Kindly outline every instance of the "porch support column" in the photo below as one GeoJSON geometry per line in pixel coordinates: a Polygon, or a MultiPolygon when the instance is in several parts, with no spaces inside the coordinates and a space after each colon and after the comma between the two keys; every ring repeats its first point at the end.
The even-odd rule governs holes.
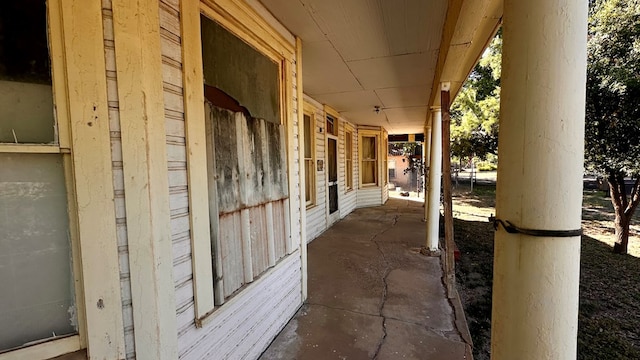
{"type": "Polygon", "coordinates": [[[424,185],[424,219],[426,223],[428,216],[428,208],[429,176],[429,171],[428,171],[430,159],[431,145],[431,115],[429,115],[428,120],[428,124],[425,124],[424,133],[423,149],[422,154],[422,159],[424,166],[423,172],[424,180],[423,187],[424,185]]]}
{"type": "Polygon", "coordinates": [[[441,111],[438,107],[431,109],[431,134],[430,149],[429,172],[429,182],[427,210],[428,214],[427,219],[427,249],[433,252],[437,252],[439,248],[439,219],[441,175],[442,169],[442,140],[441,136],[442,130],[441,111]]]}
{"type": "Polygon", "coordinates": [[[501,225],[495,233],[495,246],[492,333],[492,359],[575,359],[577,344],[580,236],[570,232],[560,236],[539,230],[553,230],[568,231],[580,229],[581,223],[587,18],[588,2],[580,0],[543,0],[535,2],[504,0],[504,34],[501,113],[499,147],[500,151],[496,203],[496,217],[521,228],[536,230],[535,235],[509,234],[501,225]]]}

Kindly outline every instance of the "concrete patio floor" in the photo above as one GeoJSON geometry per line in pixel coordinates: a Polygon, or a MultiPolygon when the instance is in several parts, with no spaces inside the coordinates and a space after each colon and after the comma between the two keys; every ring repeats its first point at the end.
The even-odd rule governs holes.
{"type": "Polygon", "coordinates": [[[420,248],[425,240],[422,203],[406,200],[390,199],[384,206],[357,210],[336,224],[308,245],[308,300],[260,358],[261,360],[284,359],[314,360],[341,359],[471,359],[470,342],[463,313],[458,301],[448,301],[442,281],[443,272],[440,258],[420,255],[420,248]]]}

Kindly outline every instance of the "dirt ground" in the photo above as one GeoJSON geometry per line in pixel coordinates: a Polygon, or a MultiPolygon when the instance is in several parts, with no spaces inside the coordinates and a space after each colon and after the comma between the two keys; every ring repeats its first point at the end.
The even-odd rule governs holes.
{"type": "MultiPolygon", "coordinates": [[[[605,193],[596,191],[585,191],[583,202],[583,222],[584,234],[582,238],[581,256],[580,301],[578,333],[578,360],[607,359],[640,359],[640,258],[640,217],[636,214],[631,226],[630,255],[617,255],[612,252],[613,236],[613,211],[610,200],[605,193]]],[[[474,344],[474,359],[479,360],[488,360],[490,356],[490,333],[493,250],[493,229],[487,218],[494,213],[495,201],[495,186],[489,185],[477,186],[471,194],[468,184],[459,186],[454,192],[454,237],[462,255],[456,266],[457,282],[474,344]]]]}

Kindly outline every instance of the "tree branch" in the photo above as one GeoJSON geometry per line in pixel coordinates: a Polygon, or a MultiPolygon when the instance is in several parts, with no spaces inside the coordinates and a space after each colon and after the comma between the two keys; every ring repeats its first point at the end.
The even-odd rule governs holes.
{"type": "Polygon", "coordinates": [[[611,197],[613,205],[617,213],[621,206],[620,189],[618,183],[617,185],[618,180],[616,172],[614,170],[610,170],[607,179],[611,192],[611,197]]]}
{"type": "Polygon", "coordinates": [[[629,204],[624,211],[625,215],[629,217],[633,215],[636,209],[640,203],[640,175],[636,175],[636,178],[633,187],[631,196],[631,200],[629,204]]]}
{"type": "Polygon", "coordinates": [[[625,183],[624,174],[621,170],[617,172],[618,184],[620,188],[619,192],[623,209],[626,209],[628,206],[628,199],[626,193],[626,188],[625,183]]]}

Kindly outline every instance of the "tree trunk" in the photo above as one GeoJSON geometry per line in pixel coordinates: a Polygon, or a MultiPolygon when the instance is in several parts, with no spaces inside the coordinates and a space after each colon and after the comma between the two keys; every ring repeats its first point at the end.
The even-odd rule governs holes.
{"type": "Polygon", "coordinates": [[[609,184],[611,200],[614,208],[615,214],[614,226],[616,239],[613,250],[615,253],[624,254],[628,254],[629,234],[629,228],[631,220],[640,200],[640,178],[636,178],[631,194],[630,199],[628,198],[624,178],[625,173],[619,172],[610,172],[607,180],[609,184]]]}

